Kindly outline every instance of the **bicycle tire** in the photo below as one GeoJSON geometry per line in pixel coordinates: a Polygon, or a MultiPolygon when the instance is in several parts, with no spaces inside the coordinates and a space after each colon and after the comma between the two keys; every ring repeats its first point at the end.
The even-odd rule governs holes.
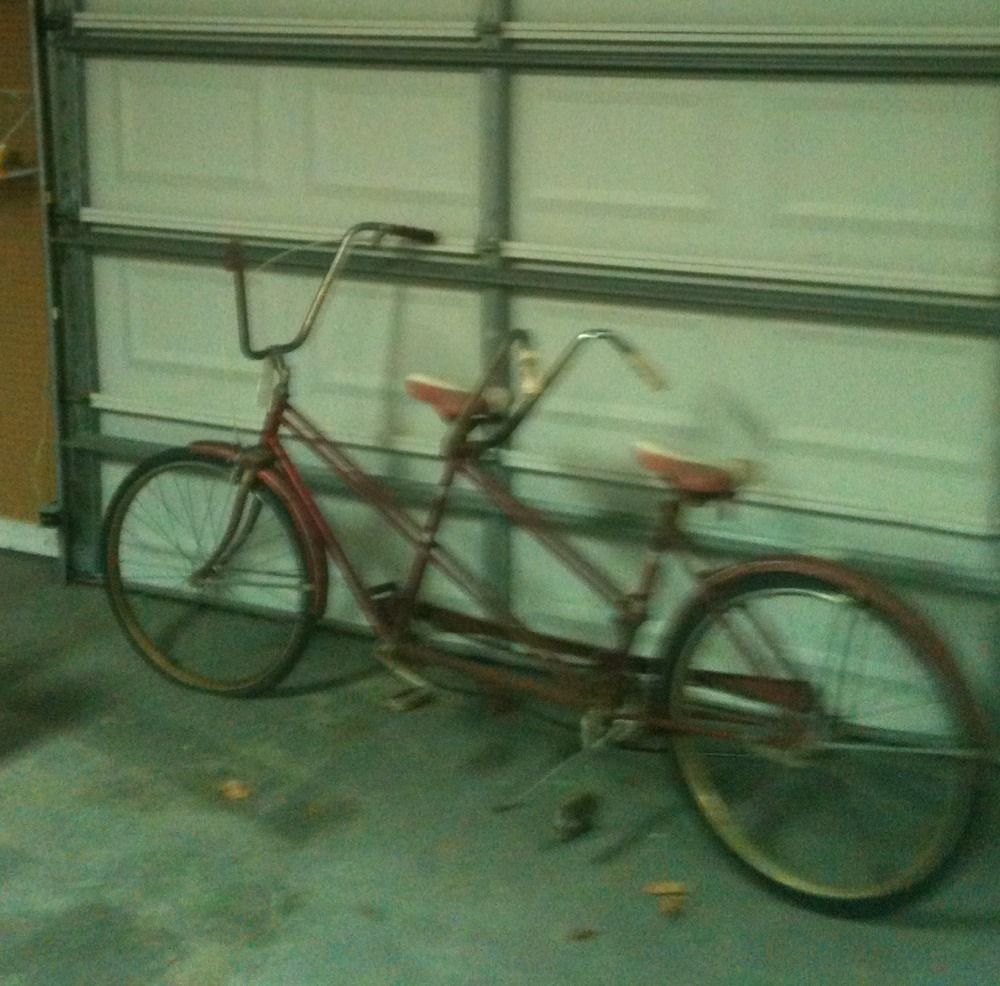
{"type": "Polygon", "coordinates": [[[302,521],[291,511],[287,502],[258,479],[251,487],[247,503],[254,505],[247,527],[238,534],[232,554],[209,575],[193,577],[219,543],[231,515],[238,473],[231,460],[184,448],[167,450],[140,463],[122,482],[106,510],[102,539],[105,585],[113,612],[134,649],[158,671],[179,684],[204,691],[233,696],[251,696],[271,689],[292,670],[323,607],[315,587],[326,583],[317,578],[302,521]]]}
{"type": "Polygon", "coordinates": [[[675,763],[702,818],[731,853],[767,883],[814,909],[856,917],[886,913],[928,889],[958,855],[978,801],[988,737],[983,720],[946,647],[926,621],[880,585],[845,568],[813,559],[791,557],[733,567],[713,576],[680,616],[667,650],[666,697],[668,716],[680,729],[671,742],[675,763]],[[707,735],[714,729],[729,737],[707,735]]]}

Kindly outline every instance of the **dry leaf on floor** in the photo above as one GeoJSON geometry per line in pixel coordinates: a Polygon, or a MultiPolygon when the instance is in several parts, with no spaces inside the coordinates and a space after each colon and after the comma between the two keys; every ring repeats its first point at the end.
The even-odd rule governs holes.
{"type": "Polygon", "coordinates": [[[657,896],[659,909],[661,913],[675,918],[682,912],[687,900],[687,885],[679,881],[666,880],[647,884],[644,888],[645,893],[657,896]]]}
{"type": "Polygon", "coordinates": [[[678,894],[683,895],[687,893],[687,889],[685,884],[679,881],[672,881],[668,880],[647,884],[644,888],[644,893],[655,895],[674,895],[678,894]]]}
{"type": "Polygon", "coordinates": [[[251,786],[237,779],[228,779],[219,786],[219,791],[223,798],[227,800],[234,801],[245,800],[249,798],[252,793],[251,786]]]}
{"type": "Polygon", "coordinates": [[[674,895],[663,895],[658,898],[658,906],[661,913],[673,917],[678,916],[682,911],[686,902],[686,895],[674,895]]]}

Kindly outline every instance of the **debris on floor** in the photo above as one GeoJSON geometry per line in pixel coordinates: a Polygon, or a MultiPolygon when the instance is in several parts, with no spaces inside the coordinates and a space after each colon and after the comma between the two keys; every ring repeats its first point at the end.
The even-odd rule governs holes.
{"type": "Polygon", "coordinates": [[[645,893],[656,896],[661,913],[673,917],[678,916],[683,910],[687,900],[687,886],[681,881],[665,880],[648,884],[643,888],[645,893]]]}
{"type": "Polygon", "coordinates": [[[593,939],[597,937],[598,933],[594,928],[587,927],[576,929],[568,934],[567,940],[572,941],[585,941],[593,939]]]}
{"type": "Polygon", "coordinates": [[[219,784],[219,792],[224,799],[231,801],[239,801],[248,799],[253,792],[252,787],[243,781],[236,779],[229,779],[219,784]]]}
{"type": "Polygon", "coordinates": [[[428,688],[417,686],[402,690],[386,698],[382,704],[391,711],[402,713],[413,710],[431,702],[434,698],[434,693],[428,688]]]}
{"type": "Polygon", "coordinates": [[[565,800],[559,807],[556,812],[553,823],[557,835],[561,841],[569,841],[591,830],[593,826],[598,803],[597,797],[591,793],[585,792],[565,800]]]}

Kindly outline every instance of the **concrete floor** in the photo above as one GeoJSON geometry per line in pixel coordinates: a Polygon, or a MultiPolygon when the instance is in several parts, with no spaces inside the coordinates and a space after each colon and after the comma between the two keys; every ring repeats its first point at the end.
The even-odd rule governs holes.
{"type": "Polygon", "coordinates": [[[934,895],[884,921],[851,922],[815,915],[769,895],[722,856],[667,776],[660,756],[614,750],[574,763],[518,810],[498,815],[491,806],[540,777],[574,742],[574,733],[528,710],[497,712],[475,696],[450,694],[414,712],[393,714],[380,704],[396,687],[372,666],[369,643],[353,639],[322,640],[274,698],[234,702],[185,691],[162,679],[135,658],[114,625],[98,588],[62,585],[54,562],[0,552],[0,880],[0,984],[112,984],[431,986],[506,984],[871,984],[875,986],[1000,982],[1000,873],[995,806],[984,843],[934,895]],[[551,822],[560,801],[583,790],[600,797],[596,829],[568,844],[557,841],[551,822]],[[663,878],[685,881],[691,895],[681,916],[665,917],[642,887],[663,878]]]}

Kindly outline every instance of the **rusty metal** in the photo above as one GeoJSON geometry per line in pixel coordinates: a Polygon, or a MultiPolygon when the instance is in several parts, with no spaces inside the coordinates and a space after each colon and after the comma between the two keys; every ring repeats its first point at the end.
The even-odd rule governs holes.
{"type": "Polygon", "coordinates": [[[461,472],[519,527],[527,532],[556,558],[575,576],[605,601],[614,607],[621,616],[627,611],[627,594],[600,569],[587,559],[562,536],[550,530],[543,514],[514,496],[494,478],[471,462],[463,462],[461,472]]]}
{"type": "Polygon", "coordinates": [[[689,680],[690,684],[709,688],[715,691],[760,702],[795,712],[804,713],[813,709],[817,697],[814,688],[806,681],[764,676],[702,670],[692,670],[689,680]]]}
{"type": "Polygon", "coordinates": [[[515,627],[492,620],[483,619],[469,614],[421,601],[413,609],[413,619],[427,621],[440,630],[465,636],[503,639],[512,644],[521,644],[531,648],[553,652],[591,662],[594,667],[611,660],[617,654],[613,650],[524,628],[515,627]]]}
{"type": "Polygon", "coordinates": [[[398,646],[398,656],[419,663],[442,667],[461,672],[485,684],[504,691],[528,694],[554,704],[583,711],[594,708],[612,708],[618,687],[590,671],[583,673],[564,667],[548,678],[521,672],[516,672],[444,649],[411,641],[404,641],[398,646]]]}
{"type": "MultiPolygon", "coordinates": [[[[627,591],[569,542],[547,518],[492,475],[493,453],[513,434],[583,342],[600,337],[623,349],[611,330],[580,333],[537,386],[504,414],[480,412],[482,396],[509,354],[509,345],[493,358],[474,391],[452,390],[465,404],[439,408],[447,419],[458,410],[442,445],[441,474],[429,511],[421,520],[407,512],[388,489],[289,403],[289,372],[282,356],[302,342],[322,301],[322,290],[301,332],[291,343],[250,353],[271,363],[278,376],[258,443],[247,449],[216,442],[195,443],[193,450],[215,459],[238,483],[235,505],[220,541],[194,579],[224,566],[254,523],[257,482],[271,489],[288,510],[306,554],[306,578],[317,615],[326,602],[328,560],[333,562],[380,641],[376,655],[394,673],[420,691],[429,685],[419,672],[433,665],[461,672],[490,690],[520,693],[579,711],[582,752],[656,733],[673,734],[672,746],[683,778],[709,824],[730,849],[765,878],[798,894],[837,906],[888,900],[908,893],[954,850],[971,809],[989,734],[943,642],[923,619],[881,586],[834,563],[799,556],[773,558],[706,572],[683,532],[681,514],[701,500],[681,489],[666,497],[642,557],[636,586],[627,591]],[[771,850],[780,841],[760,837],[754,811],[745,824],[744,762],[727,756],[757,758],[768,768],[830,767],[832,751],[860,749],[970,760],[955,770],[959,785],[934,812],[944,818],[919,834],[911,863],[873,884],[868,873],[832,879],[825,846],[819,868],[797,867],[771,850]],[[785,591],[819,597],[838,611],[845,600],[873,614],[901,638],[921,666],[951,705],[955,730],[939,739],[894,728],[878,731],[867,719],[839,709],[846,659],[809,682],[810,659],[797,667],[783,635],[774,632],[765,612],[753,612],[746,600],[785,591]],[[608,607],[609,622],[618,632],[617,647],[600,647],[538,631],[522,622],[505,599],[442,544],[439,537],[457,480],[465,480],[608,607]],[[300,441],[414,550],[401,585],[366,586],[284,445],[285,434],[300,441]],[[660,583],[663,556],[669,554],[692,578],[697,589],[674,616],[663,664],[635,653],[634,642],[660,583]],[[473,614],[429,603],[420,594],[430,571],[440,572],[483,611],[473,614]],[[467,651],[442,643],[433,630],[467,637],[475,645],[467,651]],[[831,706],[825,696],[832,673],[836,693],[831,706]],[[727,778],[735,773],[737,785],[730,798],[727,778]]],[[[159,655],[155,663],[181,682],[184,668],[159,655]]],[[[119,499],[127,508],[135,491],[127,486],[119,499]]],[[[126,627],[148,657],[151,646],[126,627]]],[[[312,622],[297,620],[296,634],[310,630],[312,622]]],[[[219,690],[216,682],[202,675],[203,687],[219,690]]],[[[148,480],[140,470],[138,490],[148,480]]],[[[411,690],[408,701],[425,693],[411,690]]]]}
{"type": "MultiPolygon", "coordinates": [[[[708,604],[735,579],[756,573],[793,570],[819,578],[832,577],[860,599],[878,607],[901,610],[892,597],[866,579],[820,560],[779,558],[730,567],[719,573],[701,574],[688,558],[692,553],[679,521],[691,498],[666,496],[643,556],[636,587],[627,591],[555,529],[543,513],[524,502],[480,464],[483,457],[508,440],[585,342],[602,338],[629,354],[632,349],[609,330],[578,333],[541,381],[504,416],[475,414],[487,387],[497,380],[514,345],[527,343],[527,333],[514,331],[490,361],[443,440],[438,490],[422,523],[400,505],[390,490],[367,472],[289,402],[289,371],[282,357],[300,344],[303,332],[289,343],[250,354],[270,361],[278,375],[258,444],[249,450],[205,442],[241,470],[241,490],[258,477],[285,500],[308,545],[313,569],[325,571],[325,553],[334,563],[380,641],[390,667],[412,680],[405,663],[434,664],[463,672],[493,688],[527,693],[555,703],[627,719],[646,729],[733,738],[745,727],[786,728],[810,714],[818,696],[783,662],[778,644],[763,628],[760,637],[778,656],[774,665],[761,660],[730,619],[721,620],[737,649],[746,653],[751,674],[696,670],[692,684],[769,708],[768,716],[758,717],[740,710],[714,710],[716,725],[708,727],[689,717],[678,723],[665,716],[666,696],[644,694],[640,658],[631,652],[636,633],[648,618],[650,602],[660,582],[663,555],[675,554],[699,587],[688,607],[708,604]],[[525,531],[581,584],[609,606],[619,645],[610,649],[539,632],[523,623],[501,596],[442,545],[438,537],[458,477],[469,482],[519,529],[525,531]],[[400,586],[367,588],[283,444],[282,431],[299,440],[414,549],[407,573],[400,586]],[[512,648],[510,663],[499,663],[430,645],[419,637],[423,625],[512,648]],[[427,572],[438,570],[483,610],[480,616],[428,603],[419,597],[427,572]]],[[[929,650],[947,675],[948,655],[940,641],[931,641],[929,650]]],[[[216,555],[223,556],[240,523],[241,505],[216,555]]],[[[323,295],[322,287],[305,324],[310,328],[323,295]]],[[[247,325],[241,320],[241,339],[247,337],[247,325]]],[[[905,623],[912,617],[901,611],[896,614],[905,623]]],[[[683,625],[684,608],[674,624],[683,625]]],[[[337,257],[346,256],[346,242],[337,257]]]]}
{"type": "MultiPolygon", "coordinates": [[[[621,717],[626,695],[639,693],[633,672],[642,662],[630,652],[636,632],[647,618],[650,601],[660,581],[663,554],[677,552],[685,561],[689,547],[680,525],[683,501],[666,498],[644,553],[637,586],[628,592],[549,525],[544,514],[525,503],[479,465],[479,459],[494,445],[490,439],[469,441],[471,431],[490,423],[476,420],[470,411],[484,388],[481,381],[443,443],[442,471],[431,507],[422,524],[401,507],[390,490],[360,467],[345,451],[289,403],[286,368],[279,364],[280,375],[257,445],[244,449],[217,443],[198,443],[195,448],[228,457],[241,472],[243,486],[257,476],[283,498],[306,533],[315,570],[324,552],[330,556],[387,653],[386,665],[409,680],[415,680],[409,665],[436,665],[464,673],[491,688],[523,693],[568,707],[621,717]],[[619,634],[618,646],[610,648],[539,632],[523,623],[495,592],[437,541],[446,515],[451,492],[458,477],[464,478],[563,565],[568,572],[608,605],[619,634]],[[303,443],[415,550],[404,582],[400,586],[367,588],[283,444],[283,431],[303,443]],[[420,640],[421,625],[518,649],[510,664],[464,655],[420,640]],[[429,568],[439,571],[482,608],[485,615],[470,614],[421,600],[420,591],[429,568]]],[[[719,693],[766,704],[779,718],[808,714],[816,698],[808,684],[761,667],[759,675],[698,671],[692,682],[719,693]]],[[[743,712],[714,709],[712,726],[687,717],[683,722],[672,721],[652,698],[644,698],[623,718],[650,732],[679,732],[732,740],[750,728],[775,728],[778,722],[743,712]]],[[[731,576],[702,575],[685,563],[701,590],[696,596],[709,599],[731,576]]],[[[795,559],[802,571],[822,576],[837,566],[820,561],[795,559]]],[[[749,573],[787,567],[789,558],[734,567],[749,573]]],[[[859,575],[856,588],[861,599],[871,592],[870,583],[859,575]]],[[[482,377],[489,380],[497,367],[495,359],[482,377]]]]}
{"type": "MultiPolygon", "coordinates": [[[[229,445],[223,453],[249,477],[257,475],[287,502],[306,533],[314,568],[326,567],[316,559],[325,551],[336,565],[367,622],[392,654],[392,662],[407,658],[460,670],[496,688],[526,692],[556,703],[583,708],[594,707],[610,710],[620,706],[629,688],[626,670],[635,633],[646,619],[664,547],[676,541],[676,507],[665,510],[646,552],[638,587],[626,591],[550,526],[542,513],[524,503],[478,465],[478,460],[514,429],[503,424],[487,439],[469,441],[470,432],[494,422],[478,420],[471,411],[502,361],[499,356],[493,359],[443,442],[442,472],[430,511],[421,524],[399,504],[390,490],[360,467],[347,452],[289,402],[288,373],[280,353],[270,354],[279,375],[257,445],[244,451],[229,445]],[[576,578],[609,606],[619,633],[619,647],[609,649],[538,632],[518,619],[504,599],[438,541],[438,533],[446,515],[450,494],[459,475],[466,479],[518,526],[528,532],[576,578]],[[358,499],[366,503],[415,550],[405,581],[389,595],[367,588],[284,445],[282,433],[288,433],[316,455],[358,499]],[[495,665],[420,643],[416,630],[419,622],[472,636],[484,635],[505,646],[515,646],[534,666],[495,665]],[[419,597],[427,570],[437,570],[482,608],[482,617],[428,604],[419,597]]],[[[199,443],[199,448],[216,449],[218,443],[199,443]]]]}

